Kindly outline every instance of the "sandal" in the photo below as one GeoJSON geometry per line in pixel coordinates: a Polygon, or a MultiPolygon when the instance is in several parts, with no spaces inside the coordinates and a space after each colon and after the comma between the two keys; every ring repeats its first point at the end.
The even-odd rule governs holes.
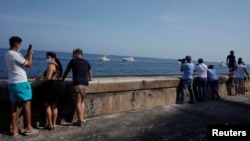
{"type": "Polygon", "coordinates": [[[12,133],[11,137],[12,135],[12,137],[16,137],[20,134],[18,133],[12,133]]]}
{"type": "Polygon", "coordinates": [[[44,128],[44,129],[49,130],[55,129],[52,127],[47,126],[45,127],[44,128]]]}
{"type": "Polygon", "coordinates": [[[73,123],[74,126],[78,126],[81,127],[82,125],[82,123],[76,122],[73,123]]]}
{"type": "Polygon", "coordinates": [[[26,131],[25,130],[24,135],[27,135],[25,136],[37,134],[39,133],[39,130],[36,129],[32,129],[32,131],[26,131]]]}

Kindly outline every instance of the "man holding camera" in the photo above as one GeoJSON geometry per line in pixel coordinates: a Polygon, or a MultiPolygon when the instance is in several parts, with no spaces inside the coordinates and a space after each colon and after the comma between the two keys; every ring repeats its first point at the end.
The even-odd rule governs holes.
{"type": "Polygon", "coordinates": [[[34,129],[31,124],[31,105],[32,93],[32,89],[29,82],[28,83],[28,78],[25,70],[24,67],[30,68],[32,66],[32,62],[33,50],[30,48],[27,52],[27,54],[25,58],[22,56],[20,52],[22,39],[18,36],[14,36],[9,39],[10,49],[10,50],[6,52],[5,56],[5,60],[8,72],[8,86],[11,105],[11,122],[12,126],[13,134],[12,134],[14,137],[18,135],[19,130],[17,124],[17,120],[18,116],[17,109],[18,105],[20,102],[23,104],[24,114],[23,119],[24,117],[24,122],[25,130],[24,134],[26,135],[37,134],[39,130],[34,129]]]}
{"type": "Polygon", "coordinates": [[[188,88],[190,96],[190,102],[188,103],[193,104],[195,104],[195,100],[193,88],[193,79],[194,65],[191,61],[191,56],[186,56],[184,60],[186,61],[182,61],[182,64],[180,69],[182,73],[183,72],[182,80],[181,93],[180,102],[178,103],[183,104],[185,101],[185,91],[186,87],[188,88]]]}

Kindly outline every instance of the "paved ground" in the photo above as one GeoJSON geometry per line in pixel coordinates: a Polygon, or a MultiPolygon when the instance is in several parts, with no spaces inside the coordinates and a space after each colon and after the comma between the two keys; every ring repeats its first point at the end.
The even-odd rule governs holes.
{"type": "Polygon", "coordinates": [[[34,141],[34,140],[41,141],[46,141],[63,140],[70,141],[74,140],[78,141],[185,141],[207,141],[207,125],[212,124],[221,124],[225,125],[236,124],[250,124],[250,93],[243,96],[229,96],[225,97],[220,100],[208,100],[202,103],[198,103],[194,105],[188,104],[179,105],[175,104],[168,106],[151,109],[147,109],[142,111],[137,111],[115,114],[87,120],[83,127],[77,127],[65,124],[60,126],[58,129],[51,131],[41,129],[38,135],[25,136],[19,135],[18,137],[14,138],[4,133],[0,133],[0,141],[13,141],[17,140],[34,141]]]}

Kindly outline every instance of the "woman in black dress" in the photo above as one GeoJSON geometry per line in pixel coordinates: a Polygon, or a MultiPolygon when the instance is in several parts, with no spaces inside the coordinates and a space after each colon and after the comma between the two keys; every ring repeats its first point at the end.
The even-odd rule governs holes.
{"type": "Polygon", "coordinates": [[[56,124],[58,112],[57,104],[59,99],[62,97],[61,92],[62,89],[60,83],[59,78],[61,77],[62,73],[62,67],[60,62],[55,53],[51,52],[47,52],[46,55],[46,59],[48,63],[48,65],[44,73],[45,83],[44,81],[43,88],[43,95],[45,107],[46,112],[47,124],[46,128],[50,130],[55,128],[56,126],[56,124]]]}

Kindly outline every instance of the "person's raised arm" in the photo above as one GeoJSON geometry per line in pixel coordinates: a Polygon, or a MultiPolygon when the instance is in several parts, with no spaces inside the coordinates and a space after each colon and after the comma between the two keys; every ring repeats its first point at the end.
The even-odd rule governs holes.
{"type": "Polygon", "coordinates": [[[34,51],[32,49],[28,51],[26,56],[25,57],[26,61],[24,65],[25,67],[30,68],[32,65],[33,60],[32,62],[33,58],[34,51]]]}
{"type": "Polygon", "coordinates": [[[183,72],[183,63],[180,68],[180,71],[183,72]]]}

